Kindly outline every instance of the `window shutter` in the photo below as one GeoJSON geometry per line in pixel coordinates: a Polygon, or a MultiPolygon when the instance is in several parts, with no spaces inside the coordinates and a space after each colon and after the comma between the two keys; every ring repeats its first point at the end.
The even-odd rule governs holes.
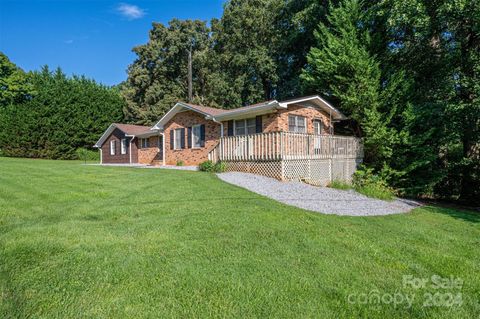
{"type": "Polygon", "coordinates": [[[183,128],[180,129],[181,139],[181,148],[184,149],[185,147],[185,129],[183,128]]]}
{"type": "Polygon", "coordinates": [[[203,147],[205,146],[205,126],[203,123],[200,127],[200,146],[203,147]]]}
{"type": "Polygon", "coordinates": [[[192,127],[188,127],[187,130],[187,142],[188,148],[192,148],[192,127]]]}
{"type": "Polygon", "coordinates": [[[260,115],[261,116],[256,116],[256,133],[262,133],[263,129],[262,128],[262,116],[260,115]]]}
{"type": "Polygon", "coordinates": [[[233,120],[231,120],[227,122],[228,124],[227,123],[228,128],[226,129],[228,129],[227,132],[227,136],[233,136],[233,132],[234,126],[233,120]]]}
{"type": "Polygon", "coordinates": [[[170,149],[173,150],[174,148],[174,131],[172,128],[170,131],[170,149]]]}

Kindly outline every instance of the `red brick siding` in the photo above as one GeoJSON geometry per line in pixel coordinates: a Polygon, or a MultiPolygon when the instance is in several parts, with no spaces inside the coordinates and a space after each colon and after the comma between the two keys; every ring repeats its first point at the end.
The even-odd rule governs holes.
{"type": "Polygon", "coordinates": [[[328,114],[316,108],[310,107],[304,107],[296,105],[291,105],[287,109],[278,111],[277,116],[278,127],[280,131],[288,131],[288,115],[297,115],[306,117],[307,127],[307,134],[314,134],[313,120],[321,120],[323,124],[323,130],[322,134],[331,134],[329,129],[330,125],[330,119],[328,114]]]}
{"type": "Polygon", "coordinates": [[[125,135],[120,129],[115,129],[107,139],[101,147],[102,151],[102,163],[108,164],[111,163],[130,163],[130,157],[129,153],[132,152],[132,163],[136,163],[137,157],[137,147],[135,143],[132,143],[131,148],[132,149],[128,148],[126,154],[121,154],[121,147],[120,143],[122,138],[126,138],[128,143],[130,141],[131,137],[125,137],[125,135]],[[116,140],[116,146],[115,155],[110,155],[110,141],[116,140]]]}
{"type": "Polygon", "coordinates": [[[151,136],[153,137],[149,137],[149,147],[147,148],[141,148],[140,141],[138,138],[136,142],[139,147],[138,152],[138,163],[141,164],[150,164],[155,160],[161,160],[161,146],[159,143],[159,137],[157,136],[151,136]]]}
{"type": "MultiPolygon", "coordinates": [[[[328,115],[324,112],[315,108],[309,108],[295,105],[291,105],[285,110],[279,110],[273,113],[262,115],[262,132],[274,132],[283,131],[288,132],[288,115],[298,115],[306,117],[307,125],[307,133],[314,134],[313,120],[321,120],[323,124],[323,134],[329,134],[329,126],[330,120],[328,115]]],[[[224,121],[224,135],[228,136],[228,121],[224,121]]]]}
{"type": "Polygon", "coordinates": [[[208,153],[218,144],[220,135],[220,125],[210,120],[206,120],[204,116],[196,112],[191,111],[187,111],[176,114],[164,127],[165,137],[165,141],[166,165],[176,165],[178,161],[182,161],[186,165],[197,165],[208,159],[208,153]],[[187,128],[199,124],[205,124],[205,146],[197,149],[188,148],[188,132],[187,128]],[[173,130],[179,128],[185,128],[185,149],[175,150],[171,149],[170,142],[170,135],[173,134],[173,130]]]}

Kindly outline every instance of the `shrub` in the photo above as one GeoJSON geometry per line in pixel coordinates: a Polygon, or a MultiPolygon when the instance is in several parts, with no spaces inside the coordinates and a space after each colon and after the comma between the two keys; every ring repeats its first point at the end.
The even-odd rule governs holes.
{"type": "Polygon", "coordinates": [[[87,148],[78,148],[75,152],[77,159],[84,161],[98,161],[100,160],[100,156],[98,151],[86,149],[87,148]]]}
{"type": "Polygon", "coordinates": [[[213,168],[213,171],[216,173],[221,173],[226,171],[226,164],[223,162],[219,162],[215,163],[215,164],[213,168]]]}
{"type": "Polygon", "coordinates": [[[184,166],[184,162],[182,160],[178,160],[176,163],[176,166],[184,166]]]}
{"type": "Polygon", "coordinates": [[[202,162],[199,166],[200,171],[202,171],[214,173],[218,173],[225,172],[226,170],[226,164],[222,162],[213,163],[211,160],[207,160],[207,161],[202,162]]]}
{"type": "Polygon", "coordinates": [[[201,171],[207,172],[211,172],[213,171],[214,163],[210,160],[208,160],[201,163],[200,162],[199,169],[201,171]]]}
{"type": "Polygon", "coordinates": [[[352,188],[352,185],[346,182],[339,180],[334,180],[327,186],[336,189],[347,190],[352,188]]]}
{"type": "Polygon", "coordinates": [[[389,187],[387,183],[385,178],[380,175],[374,174],[372,168],[362,167],[354,173],[353,178],[353,185],[356,191],[369,197],[371,197],[386,200],[390,200],[394,199],[395,195],[393,189],[389,187]]]}

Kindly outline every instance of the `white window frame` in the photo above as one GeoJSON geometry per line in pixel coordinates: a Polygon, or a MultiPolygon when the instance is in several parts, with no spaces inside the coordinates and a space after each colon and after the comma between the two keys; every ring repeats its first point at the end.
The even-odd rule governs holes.
{"type": "Polygon", "coordinates": [[[193,125],[191,130],[191,134],[192,148],[201,148],[201,124],[196,124],[198,125],[193,125]],[[198,144],[195,144],[195,133],[194,135],[195,129],[198,129],[198,144]]]}
{"type": "Polygon", "coordinates": [[[288,131],[298,133],[307,133],[307,127],[306,118],[305,116],[297,115],[290,114],[289,116],[288,114],[288,131]],[[290,119],[291,117],[295,118],[295,123],[293,131],[291,130],[290,129],[290,119]],[[300,123],[299,119],[303,119],[304,126],[303,124],[304,131],[299,131],[299,127],[301,126],[297,125],[300,123]]]}
{"type": "Polygon", "coordinates": [[[313,122],[314,134],[317,135],[322,135],[323,133],[323,121],[322,121],[319,119],[314,119],[313,122]],[[320,125],[319,126],[319,132],[317,132],[317,129],[316,124],[320,125]]]}
{"type": "Polygon", "coordinates": [[[254,134],[256,133],[256,119],[255,117],[253,118],[249,118],[237,120],[234,120],[234,133],[233,131],[234,136],[240,136],[254,134]],[[243,134],[237,134],[237,122],[243,122],[244,126],[244,130],[243,134]],[[248,123],[249,120],[253,120],[253,122],[254,124],[249,126],[248,123]],[[253,126],[253,133],[250,133],[248,132],[249,128],[252,128],[253,126]]]}
{"type": "Polygon", "coordinates": [[[121,154],[123,155],[127,154],[127,142],[126,138],[122,138],[120,142],[121,146],[121,154]]]}
{"type": "Polygon", "coordinates": [[[116,142],[115,140],[111,140],[110,143],[110,155],[115,155],[116,151],[116,142]]]}
{"type": "Polygon", "coordinates": [[[173,138],[174,146],[173,150],[181,150],[181,135],[182,129],[180,128],[176,128],[178,129],[174,129],[174,140],[173,138]],[[180,139],[180,145],[177,145],[177,134],[180,139]]]}

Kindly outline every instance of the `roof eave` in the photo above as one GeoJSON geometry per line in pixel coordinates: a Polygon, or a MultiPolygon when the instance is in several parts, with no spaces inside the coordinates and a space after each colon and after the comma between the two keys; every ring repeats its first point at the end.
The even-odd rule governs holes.
{"type": "Polygon", "coordinates": [[[211,117],[219,121],[223,121],[251,115],[251,116],[256,115],[268,113],[280,108],[285,108],[276,101],[272,101],[267,103],[260,105],[238,110],[234,110],[215,116],[211,117]]]}

